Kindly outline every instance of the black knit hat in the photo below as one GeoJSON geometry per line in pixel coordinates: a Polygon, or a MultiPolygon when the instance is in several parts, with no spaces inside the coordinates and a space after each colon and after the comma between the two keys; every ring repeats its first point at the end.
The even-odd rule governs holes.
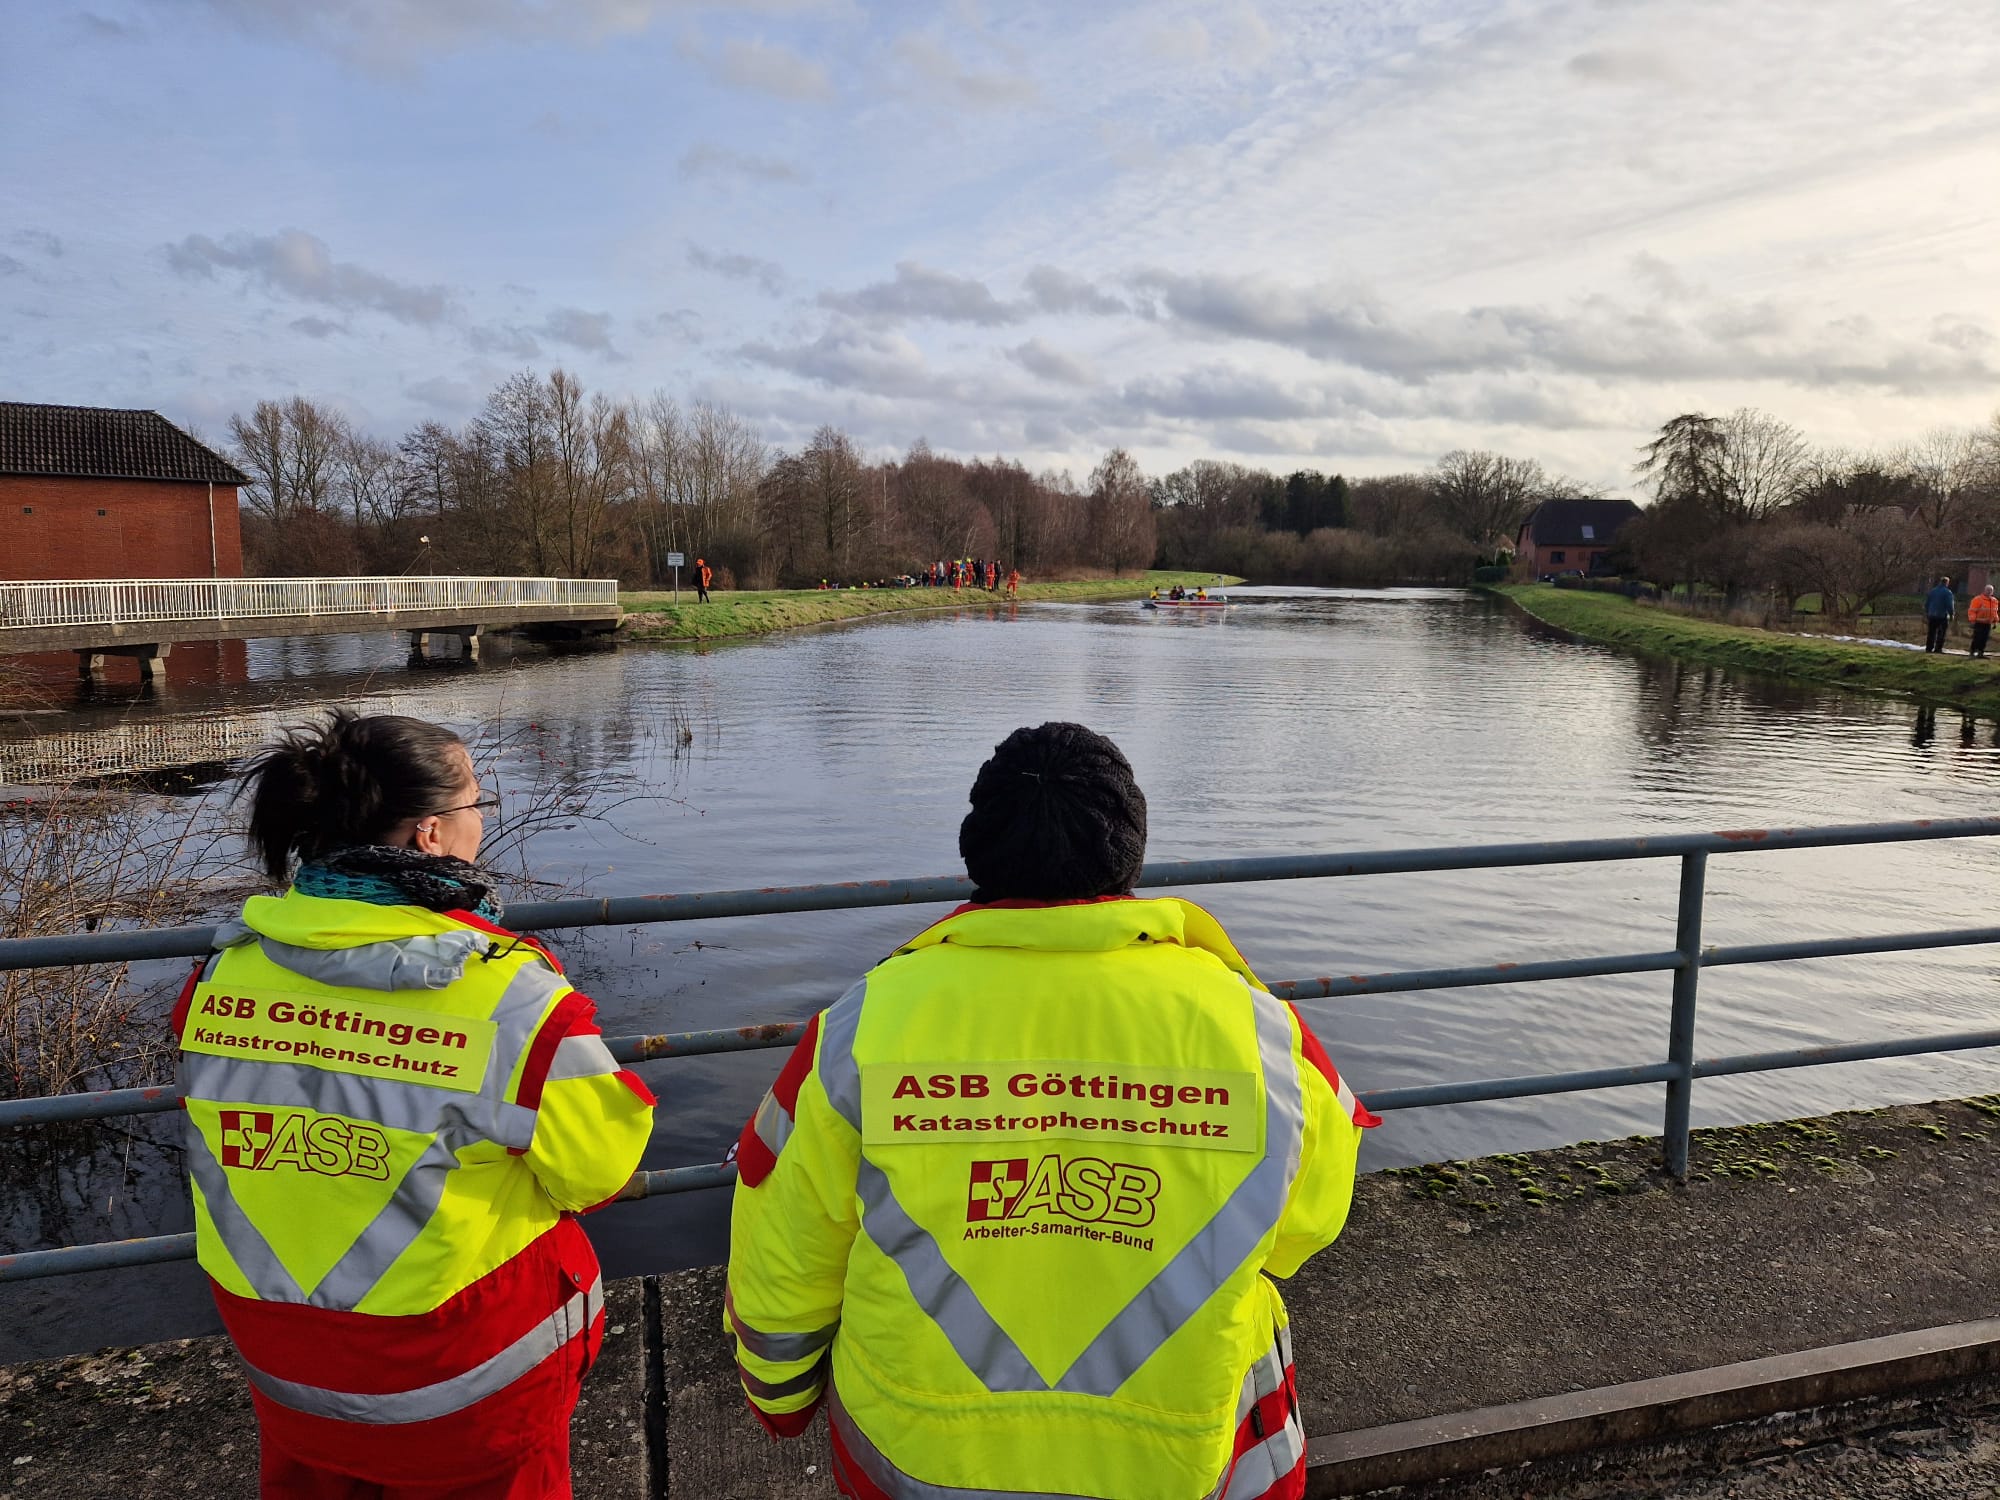
{"type": "Polygon", "coordinates": [[[1148,807],[1127,759],[1112,741],[1077,723],[1052,722],[1010,733],[981,768],[970,793],[971,810],[960,827],[959,847],[978,902],[1018,899],[1055,901],[1131,892],[1144,861],[1148,807]]]}

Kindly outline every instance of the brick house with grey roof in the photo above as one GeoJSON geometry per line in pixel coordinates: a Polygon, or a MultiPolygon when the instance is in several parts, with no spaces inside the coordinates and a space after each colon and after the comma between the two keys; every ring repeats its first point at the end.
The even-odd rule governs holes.
{"type": "Polygon", "coordinates": [[[237,577],[243,573],[237,496],[248,479],[240,470],[153,411],[0,401],[0,580],[237,577]]]}
{"type": "Polygon", "coordinates": [[[1532,578],[1572,571],[1588,574],[1597,571],[1604,555],[1621,529],[1641,512],[1632,501],[1621,499],[1554,499],[1540,503],[1519,529],[1515,554],[1516,565],[1528,570],[1532,578]]]}

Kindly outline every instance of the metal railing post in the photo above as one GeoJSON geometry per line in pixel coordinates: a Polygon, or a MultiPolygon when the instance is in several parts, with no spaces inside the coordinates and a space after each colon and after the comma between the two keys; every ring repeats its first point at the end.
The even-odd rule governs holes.
{"type": "Polygon", "coordinates": [[[1685,1181],[1689,1168],[1691,1102],[1694,1080],[1694,1054],[1697,1004],[1701,961],[1701,933],[1707,853],[1698,851],[1682,855],[1676,946],[1680,962],[1673,982],[1668,1059],[1676,1071],[1667,1084],[1663,1140],[1664,1165],[1672,1175],[1685,1181]]]}

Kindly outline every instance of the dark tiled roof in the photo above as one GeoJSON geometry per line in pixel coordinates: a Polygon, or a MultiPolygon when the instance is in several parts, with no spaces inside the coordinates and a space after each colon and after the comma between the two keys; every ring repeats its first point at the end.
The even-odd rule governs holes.
{"type": "Polygon", "coordinates": [[[240,486],[250,482],[242,472],[153,411],[6,402],[0,402],[0,474],[194,481],[240,486]]]}
{"type": "Polygon", "coordinates": [[[1632,501],[1621,499],[1556,499],[1541,503],[1523,524],[1523,531],[1537,545],[1596,545],[1608,543],[1625,524],[1641,513],[1632,501]],[[1591,527],[1592,535],[1585,536],[1584,527],[1591,527]]]}

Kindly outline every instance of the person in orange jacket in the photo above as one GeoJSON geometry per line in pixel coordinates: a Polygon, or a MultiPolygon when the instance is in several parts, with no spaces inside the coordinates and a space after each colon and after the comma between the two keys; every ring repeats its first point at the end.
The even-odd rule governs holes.
{"type": "Polygon", "coordinates": [[[1008,574],[1006,584],[1006,595],[1011,599],[1017,599],[1021,580],[1021,575],[1018,568],[1011,568],[1008,574]]]}
{"type": "Polygon", "coordinates": [[[1989,585],[1970,602],[1967,611],[1967,619],[1972,627],[1969,656],[1985,658],[1991,632],[1995,623],[2000,623],[2000,598],[1996,598],[1995,587],[1989,585]]]}
{"type": "Polygon", "coordinates": [[[709,602],[709,590],[713,577],[713,570],[703,559],[698,557],[696,562],[697,576],[698,602],[709,602]]]}

